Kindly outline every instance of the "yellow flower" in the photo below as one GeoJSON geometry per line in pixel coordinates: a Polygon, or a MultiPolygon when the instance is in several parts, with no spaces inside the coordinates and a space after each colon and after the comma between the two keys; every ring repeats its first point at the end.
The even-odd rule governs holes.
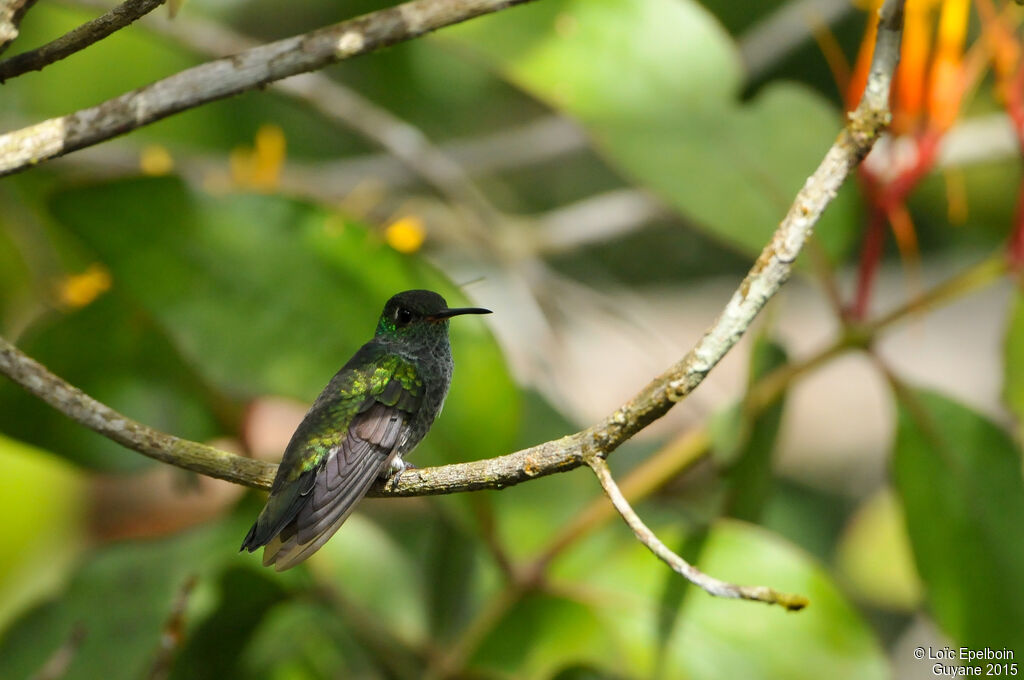
{"type": "Polygon", "coordinates": [[[385,237],[388,244],[397,251],[408,254],[418,251],[424,242],[426,234],[422,220],[415,216],[405,216],[388,225],[385,230],[385,237]]]}
{"type": "Polygon", "coordinates": [[[155,144],[144,147],[140,154],[140,168],[143,174],[151,176],[161,176],[170,173],[174,167],[174,160],[166,148],[160,145],[155,144]]]}
{"type": "Polygon", "coordinates": [[[102,294],[111,288],[112,280],[110,273],[102,264],[94,263],[87,268],[83,273],[66,276],[58,285],[57,292],[58,301],[64,306],[72,308],[81,308],[91,303],[102,294]]]}
{"type": "Polygon", "coordinates": [[[281,171],[286,155],[286,139],[282,129],[278,126],[268,124],[260,127],[256,135],[253,149],[241,147],[234,149],[229,156],[229,162],[232,179],[238,186],[264,191],[273,191],[278,185],[281,171]]]}

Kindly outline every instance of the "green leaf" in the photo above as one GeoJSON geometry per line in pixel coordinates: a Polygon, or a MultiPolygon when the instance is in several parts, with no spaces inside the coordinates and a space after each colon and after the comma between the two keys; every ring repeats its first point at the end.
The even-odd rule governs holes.
{"type": "Polygon", "coordinates": [[[1024,543],[1017,538],[1024,523],[1024,489],[1020,453],[1008,435],[984,417],[965,406],[933,392],[900,390],[898,421],[893,453],[893,478],[902,500],[917,569],[924,583],[926,600],[937,623],[956,641],[970,647],[1008,647],[1024,655],[1024,543]]]}
{"type": "Polygon", "coordinates": [[[356,624],[350,625],[334,610],[322,603],[303,599],[293,598],[272,609],[264,619],[256,633],[250,640],[245,657],[245,671],[238,677],[274,680],[353,677],[366,678],[386,677],[379,669],[389,667],[374,658],[376,650],[361,637],[356,624]]]}
{"type": "Polygon", "coordinates": [[[581,659],[607,659],[609,650],[614,648],[614,642],[602,622],[600,609],[563,597],[534,593],[517,602],[482,643],[473,658],[474,668],[515,674],[524,677],[545,677],[571,662],[577,662],[581,659]]]}
{"type": "Polygon", "coordinates": [[[174,661],[171,680],[199,680],[206,678],[217,680],[239,676],[243,667],[241,656],[252,636],[272,607],[284,600],[287,594],[279,579],[273,578],[271,570],[237,566],[223,570],[218,579],[219,601],[214,611],[190,630],[174,661]]]}
{"type": "MultiPolygon", "coordinates": [[[[383,303],[395,292],[410,288],[433,288],[454,304],[462,304],[460,292],[438,272],[418,258],[399,255],[368,229],[318,207],[274,196],[233,195],[214,198],[190,191],[172,179],[131,179],[59,192],[50,203],[55,218],[99,257],[113,273],[114,288],[138,303],[170,339],[175,349],[205,381],[239,400],[271,392],[311,401],[340,366],[372,335],[383,303]]],[[[423,448],[444,462],[505,453],[518,427],[518,395],[494,340],[479,318],[453,320],[451,333],[456,372],[445,412],[423,448]]]]}
{"type": "Polygon", "coordinates": [[[1017,288],[1012,304],[1005,338],[1004,351],[1005,371],[1003,393],[1004,399],[1020,424],[1024,421],[1024,292],[1017,288]]]}
{"type": "Polygon", "coordinates": [[[922,601],[922,587],[915,568],[903,510],[892,490],[887,488],[879,491],[862,503],[844,530],[836,550],[837,569],[856,596],[874,606],[897,611],[914,612],[922,601]]]}
{"type": "MultiPolygon", "coordinates": [[[[793,197],[820,162],[842,124],[839,114],[818,95],[792,84],[773,84],[744,105],[738,100],[742,77],[737,51],[724,30],[706,10],[692,0],[555,0],[469,23],[447,32],[486,55],[515,83],[585,125],[606,159],[629,178],[650,189],[717,238],[748,253],[758,253],[788,209],[793,197]]],[[[830,207],[818,228],[825,250],[836,258],[846,250],[855,234],[853,194],[843,193],[830,207]]]]}
{"type": "Polygon", "coordinates": [[[663,114],[669,109],[708,110],[733,97],[743,83],[739,56],[723,28],[698,3],[667,0],[642,0],[634,3],[617,0],[562,0],[551,3],[545,2],[505,15],[461,25],[455,32],[500,64],[513,80],[587,121],[612,122],[640,122],[649,120],[653,112],[663,114]]]}
{"type": "Polygon", "coordinates": [[[39,606],[17,620],[0,643],[0,667],[7,677],[28,677],[37,671],[78,631],[83,637],[62,678],[66,680],[129,679],[144,677],[156,657],[165,625],[184,584],[191,574],[204,575],[227,560],[242,561],[231,547],[242,529],[236,521],[206,527],[164,540],[115,544],[98,551],[80,566],[61,596],[39,606]]]}
{"type": "MultiPolygon", "coordinates": [[[[726,506],[727,514],[735,518],[755,522],[760,518],[771,491],[772,483],[772,456],[783,413],[785,402],[784,397],[754,416],[744,415],[743,431],[746,435],[726,474],[730,484],[726,506]]],[[[787,354],[782,346],[759,333],[752,348],[749,375],[749,384],[754,385],[756,381],[787,362],[787,354]]]]}
{"type": "Polygon", "coordinates": [[[450,520],[443,516],[432,527],[434,536],[423,568],[428,607],[430,638],[439,642],[451,642],[467,621],[473,605],[472,597],[477,573],[477,551],[479,547],[478,539],[465,533],[450,520]]]}
{"type": "Polygon", "coordinates": [[[334,612],[320,603],[299,599],[291,599],[269,611],[249,643],[244,659],[246,670],[238,677],[251,678],[296,678],[341,677],[345,671],[355,676],[357,670],[365,670],[368,662],[359,651],[357,642],[344,636],[344,626],[334,612]]]}
{"type": "Polygon", "coordinates": [[[86,481],[78,470],[47,452],[31,448],[17,441],[0,436],[0,516],[8,519],[0,524],[0,545],[5,547],[0,553],[0,630],[4,629],[11,616],[27,605],[54,590],[71,567],[82,547],[81,535],[87,494],[86,481]]]}
{"type": "Polygon", "coordinates": [[[676,635],[669,645],[668,669],[680,668],[665,677],[679,677],[683,668],[692,678],[888,678],[889,672],[884,653],[867,624],[842,594],[825,570],[800,550],[764,530],[738,522],[726,521],[714,525],[698,565],[704,572],[735,583],[763,585],[808,597],[811,603],[804,611],[788,613],[780,607],[737,601],[724,601],[697,591],[687,600],[676,635]]]}
{"type": "Polygon", "coordinates": [[[342,528],[309,560],[310,569],[324,583],[335,584],[369,614],[374,616],[394,634],[412,639],[431,639],[432,634],[427,624],[426,597],[427,584],[422,579],[422,564],[413,561],[405,546],[363,514],[357,513],[348,518],[342,528]]]}
{"type": "MultiPolygon", "coordinates": [[[[13,236],[14,231],[9,223],[11,217],[0,215],[0,333],[19,313],[23,313],[31,297],[31,275],[13,236]]],[[[15,197],[4,191],[0,196],[0,200],[13,201],[15,197]]]]}

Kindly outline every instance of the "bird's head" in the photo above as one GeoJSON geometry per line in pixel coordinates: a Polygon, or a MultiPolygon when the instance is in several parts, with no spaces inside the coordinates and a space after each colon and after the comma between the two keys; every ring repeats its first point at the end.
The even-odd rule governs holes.
{"type": "Polygon", "coordinates": [[[431,333],[446,332],[449,319],[454,316],[466,314],[490,314],[491,310],[480,308],[449,308],[444,298],[435,292],[427,290],[410,290],[396,294],[388,300],[381,315],[376,332],[377,336],[396,337],[405,337],[431,333]]]}

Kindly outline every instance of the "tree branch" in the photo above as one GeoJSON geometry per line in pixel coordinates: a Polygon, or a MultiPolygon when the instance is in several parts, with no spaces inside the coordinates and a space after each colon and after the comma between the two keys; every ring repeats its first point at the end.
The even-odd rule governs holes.
{"type": "MultiPolygon", "coordinates": [[[[547,115],[524,124],[472,137],[454,139],[437,145],[439,151],[454,161],[469,175],[477,178],[503,171],[515,170],[550,161],[576,152],[585,147],[586,139],[579,127],[567,119],[552,115],[547,115]]],[[[400,189],[424,184],[425,180],[390,153],[374,153],[338,160],[302,162],[289,159],[283,169],[280,187],[288,193],[326,202],[339,201],[369,178],[391,187],[400,189]]],[[[83,150],[59,161],[65,170],[85,171],[91,177],[101,174],[136,172],[139,166],[139,151],[130,145],[113,142],[83,150]]],[[[175,153],[175,167],[185,180],[199,187],[209,171],[224,168],[223,154],[175,153]]],[[[536,219],[544,221],[548,215],[542,214],[536,219]]]]}
{"type": "Polygon", "coordinates": [[[14,41],[19,34],[19,25],[22,18],[29,8],[34,4],[36,0],[0,0],[0,53],[6,50],[10,43],[14,41]]]}
{"type": "Polygon", "coordinates": [[[614,480],[606,461],[599,457],[593,457],[588,462],[614,506],[640,542],[675,571],[711,595],[727,598],[753,600],[771,604],[778,604],[791,611],[797,611],[807,606],[808,600],[802,596],[778,592],[765,586],[742,586],[722,581],[705,574],[668,548],[642,521],[632,508],[614,480]]]}
{"type": "Polygon", "coordinates": [[[632,188],[621,188],[590,196],[570,204],[561,206],[537,216],[537,250],[545,254],[564,252],[584,245],[611,240],[637,230],[652,221],[667,214],[667,210],[661,202],[644,190],[632,188]]]}
{"type": "Polygon", "coordinates": [[[102,15],[76,28],[55,40],[40,47],[14,56],[0,62],[0,83],[33,70],[40,70],[46,66],[69,56],[123,28],[163,4],[167,0],[127,0],[102,15]]]}
{"type": "Polygon", "coordinates": [[[0,176],[20,171],[38,163],[114,137],[187,109],[263,86],[272,82],[414,38],[442,27],[529,1],[525,0],[413,0],[403,4],[368,14],[308,33],[266,44],[191,68],[93,107],[5,134],[0,136],[0,176]]]}
{"type": "Polygon", "coordinates": [[[153,429],[129,418],[94,399],[50,372],[43,366],[21,352],[0,336],[0,371],[32,394],[82,425],[124,446],[157,460],[205,475],[257,488],[269,488],[276,469],[275,465],[225,452],[199,443],[181,439],[153,429]]]}
{"type": "MultiPolygon", "coordinates": [[[[789,277],[795,259],[819,218],[853,168],[866,156],[889,119],[888,92],[897,60],[902,24],[903,0],[887,0],[881,11],[878,42],[868,85],[862,101],[814,174],[807,180],[786,217],[713,326],[687,355],[601,422],[575,434],[496,458],[404,472],[398,484],[385,489],[378,483],[373,495],[406,496],[442,494],[481,489],[499,489],[537,477],[573,469],[608,454],[686,397],[740,338],[765,303],[789,277]]],[[[0,338],[0,371],[38,397],[85,426],[129,448],[166,463],[251,487],[269,488],[276,466],[227,453],[153,430],[122,415],[82,393],[0,338]]],[[[406,34],[426,30],[423,15],[410,16],[410,6],[431,5],[421,0],[390,10],[393,21],[404,25],[406,34]]],[[[383,45],[376,14],[365,17],[340,26],[354,26],[344,36],[365,35],[383,45]]],[[[480,13],[509,3],[485,0],[473,0],[472,5],[480,13]]],[[[285,60],[296,58],[284,49],[285,60]]],[[[348,46],[357,38],[343,38],[348,46]]],[[[313,44],[327,39],[321,35],[313,44]]]]}

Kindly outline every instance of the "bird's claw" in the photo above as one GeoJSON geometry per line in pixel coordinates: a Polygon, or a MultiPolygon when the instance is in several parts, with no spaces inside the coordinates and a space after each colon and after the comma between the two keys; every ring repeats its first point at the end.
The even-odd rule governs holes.
{"type": "Polygon", "coordinates": [[[389,474],[384,485],[385,489],[394,490],[396,489],[404,472],[410,469],[416,469],[416,466],[401,459],[396,457],[391,463],[389,467],[389,474]]]}

